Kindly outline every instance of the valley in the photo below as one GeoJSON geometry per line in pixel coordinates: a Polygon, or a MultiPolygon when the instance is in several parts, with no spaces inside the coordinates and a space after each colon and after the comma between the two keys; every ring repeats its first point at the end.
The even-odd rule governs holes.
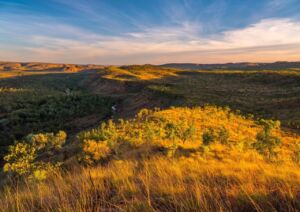
{"type": "Polygon", "coordinates": [[[0,202],[5,211],[15,211],[18,204],[24,210],[30,210],[33,206],[47,210],[64,208],[68,211],[80,210],[122,209],[135,210],[194,210],[205,207],[205,211],[218,210],[251,210],[255,208],[268,209],[294,209],[300,207],[298,197],[300,173],[298,168],[300,159],[300,71],[293,69],[256,70],[232,69],[194,70],[148,65],[118,66],[76,66],[72,71],[59,64],[40,64],[32,70],[31,66],[15,63],[4,67],[0,73],[0,124],[1,164],[3,168],[1,185],[4,190],[0,197],[0,202]],[[13,180],[21,177],[28,186],[15,189],[13,180]],[[46,197],[60,195],[66,193],[58,199],[46,197]],[[188,192],[192,187],[192,192],[189,197],[188,192]],[[33,193],[36,188],[39,196],[33,193]],[[265,206],[266,199],[270,206],[265,206]],[[19,193],[16,197],[11,193],[19,193]]]}

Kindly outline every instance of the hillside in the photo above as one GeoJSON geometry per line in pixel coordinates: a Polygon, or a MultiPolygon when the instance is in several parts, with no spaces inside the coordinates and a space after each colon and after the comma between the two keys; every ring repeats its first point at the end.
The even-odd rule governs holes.
{"type": "Polygon", "coordinates": [[[43,63],[31,62],[27,63],[9,62],[0,62],[0,78],[12,77],[19,76],[27,75],[40,74],[45,73],[43,74],[51,73],[72,72],[89,71],[99,69],[101,69],[105,66],[95,65],[87,65],[65,64],[43,63]]]}
{"type": "Polygon", "coordinates": [[[225,69],[244,70],[282,70],[286,69],[295,70],[300,70],[300,62],[284,62],[264,63],[249,63],[246,62],[242,63],[236,63],[216,64],[205,64],[185,63],[175,63],[165,64],[161,65],[161,67],[174,68],[182,69],[197,70],[203,69],[208,70],[220,69],[227,70],[225,69]]]}
{"type": "Polygon", "coordinates": [[[208,106],[201,108],[176,108],[159,111],[142,110],[133,120],[104,123],[98,128],[82,132],[78,136],[78,140],[74,141],[72,149],[65,150],[66,146],[61,148],[65,138],[63,133],[57,134],[55,140],[49,135],[32,135],[27,141],[28,153],[16,157],[17,149],[11,150],[4,169],[10,173],[15,172],[29,177],[24,186],[6,188],[0,196],[0,200],[3,211],[16,211],[17,207],[23,211],[35,209],[75,211],[82,210],[94,211],[103,210],[153,210],[168,211],[172,210],[197,211],[212,211],[227,210],[232,211],[267,210],[294,210],[300,207],[299,197],[300,181],[300,174],[298,166],[300,149],[299,136],[287,134],[280,130],[277,122],[262,120],[258,122],[234,113],[227,109],[208,106]],[[70,155],[71,150],[74,154],[68,159],[64,161],[64,171],[60,172],[54,167],[62,158],[66,158],[66,154],[70,155]],[[41,155],[25,162],[21,159],[31,153],[36,147],[41,155]],[[38,184],[34,179],[44,180],[38,184]],[[48,154],[50,149],[55,154],[48,154]],[[272,142],[265,145],[265,141],[272,142]]]}
{"type": "Polygon", "coordinates": [[[196,106],[208,104],[223,106],[228,106],[234,109],[239,110],[244,114],[250,113],[258,117],[281,120],[284,127],[299,131],[299,126],[300,86],[300,71],[292,70],[250,71],[224,70],[200,70],[196,71],[166,68],[162,68],[151,66],[128,66],[126,67],[111,67],[99,72],[101,79],[95,76],[92,81],[86,81],[92,92],[113,95],[121,95],[123,100],[119,103],[120,113],[120,117],[129,114],[133,115],[138,112],[141,108],[147,108],[177,106],[196,106]],[[103,88],[103,84],[107,86],[103,88]]]}
{"type": "Polygon", "coordinates": [[[296,70],[276,68],[269,70],[204,69],[198,70],[188,70],[149,65],[137,66],[91,66],[73,65],[77,70],[64,69],[70,65],[52,64],[38,64],[31,69],[29,64],[15,63],[3,64],[4,68],[0,73],[0,135],[2,166],[0,186],[0,197],[1,211],[60,211],[97,211],[102,210],[157,211],[297,211],[300,207],[299,197],[300,181],[299,163],[300,159],[300,72],[296,70]]]}
{"type": "Polygon", "coordinates": [[[251,113],[258,118],[268,118],[282,121],[282,126],[291,130],[299,131],[300,103],[300,73],[296,71],[285,70],[279,71],[245,71],[227,70],[193,71],[158,67],[149,65],[144,66],[104,67],[99,66],[97,69],[74,72],[62,71],[58,72],[40,71],[33,72],[25,71],[25,75],[0,79],[1,92],[0,99],[0,127],[2,131],[0,135],[1,145],[5,146],[13,141],[31,133],[54,131],[61,129],[76,132],[95,125],[104,117],[110,117],[110,107],[114,104],[118,105],[114,118],[132,118],[141,108],[152,108],[156,107],[165,108],[172,106],[201,106],[207,104],[222,106],[228,106],[245,114],[251,113]],[[80,110],[81,112],[75,117],[71,110],[65,111],[69,104],[76,106],[73,111],[80,110]],[[57,110],[63,113],[57,117],[53,116],[52,110],[57,110]],[[104,100],[110,103],[102,108],[98,106],[104,100]],[[85,110],[80,109],[79,101],[84,106],[85,110]],[[85,103],[81,101],[93,101],[85,103]],[[102,115],[98,114],[102,110],[102,115]]]}

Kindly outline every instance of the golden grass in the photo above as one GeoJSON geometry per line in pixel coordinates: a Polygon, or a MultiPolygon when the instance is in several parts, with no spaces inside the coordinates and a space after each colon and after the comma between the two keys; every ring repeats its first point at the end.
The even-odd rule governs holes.
{"type": "Polygon", "coordinates": [[[84,168],[65,173],[58,173],[47,181],[42,183],[27,182],[20,186],[8,187],[2,192],[0,202],[2,211],[30,211],[34,210],[51,211],[104,211],[109,210],[148,211],[273,211],[277,210],[286,211],[294,211],[300,208],[299,192],[300,188],[300,167],[262,163],[251,163],[243,161],[229,163],[212,160],[205,161],[200,157],[173,159],[162,157],[157,157],[148,160],[132,161],[115,161],[104,167],[84,168]]]}
{"type": "Polygon", "coordinates": [[[149,68],[145,68],[138,70],[132,70],[130,66],[127,69],[113,66],[106,68],[103,78],[121,81],[136,81],[143,80],[141,81],[160,79],[165,77],[176,76],[177,76],[177,72],[181,72],[179,70],[162,68],[155,68],[153,67],[149,68]]]}
{"type": "MultiPolygon", "coordinates": [[[[119,139],[132,145],[125,146],[120,145],[118,155],[107,145],[108,141],[85,138],[90,145],[82,149],[86,153],[95,153],[95,159],[99,160],[109,155],[109,159],[103,161],[102,166],[92,167],[83,167],[71,161],[77,156],[72,152],[67,153],[74,156],[67,163],[72,168],[54,174],[44,182],[37,182],[27,179],[22,179],[18,182],[15,178],[4,186],[0,193],[0,211],[105,211],[116,210],[139,211],[295,211],[300,210],[300,169],[293,159],[296,143],[300,143],[300,135],[290,134],[278,129],[272,133],[282,141],[282,145],[276,149],[277,157],[273,162],[266,162],[265,158],[256,151],[247,146],[256,141],[256,135],[264,129],[253,120],[241,115],[234,114],[227,109],[210,107],[199,108],[174,108],[161,111],[148,112],[147,118],[154,118],[153,122],[143,125],[145,117],[132,119],[122,125],[115,122],[116,131],[113,131],[117,143],[119,139]],[[164,137],[168,130],[163,129],[161,134],[152,136],[152,141],[146,133],[156,131],[155,125],[162,119],[185,129],[192,123],[195,128],[195,134],[187,141],[177,138],[178,149],[172,157],[168,157],[159,147],[170,148],[174,142],[169,138],[164,137]],[[210,128],[218,130],[224,128],[228,131],[228,146],[217,141],[209,145],[209,150],[204,148],[202,138],[203,133],[210,128]]],[[[228,87],[220,88],[220,82],[223,78],[205,78],[205,75],[199,75],[197,80],[195,73],[213,74],[218,75],[225,74],[232,75],[263,74],[290,75],[298,80],[299,72],[293,71],[193,71],[191,75],[185,74],[191,72],[149,67],[139,67],[111,67],[103,70],[103,78],[124,81],[146,81],[161,82],[171,76],[171,81],[177,86],[185,82],[188,89],[177,87],[175,89],[184,91],[187,97],[198,97],[205,96],[206,88],[210,86],[218,88],[222,96],[228,87]],[[202,79],[203,86],[197,87],[202,79]],[[182,81],[173,81],[178,78],[182,81]]],[[[37,74],[57,73],[55,72],[13,72],[0,72],[0,77],[37,74]]],[[[247,95],[247,90],[243,87],[241,92],[245,94],[246,103],[255,108],[255,102],[247,95]]],[[[254,84],[250,89],[261,89],[258,85],[254,84]]],[[[267,92],[261,99],[268,98],[267,92]]],[[[71,145],[78,147],[78,142],[71,145]]],[[[289,106],[289,114],[293,107],[289,106]]],[[[270,89],[264,84],[265,90],[270,89]]],[[[229,80],[226,85],[232,85],[229,80]]],[[[237,79],[242,82],[243,77],[237,79]]],[[[1,92],[8,92],[4,88],[1,92]]],[[[248,84],[240,84],[241,87],[248,84]]],[[[215,96],[207,96],[211,99],[215,96]]],[[[210,91],[215,94],[215,90],[210,91]]]]}
{"type": "MultiPolygon", "coordinates": [[[[28,179],[19,183],[15,180],[5,185],[0,195],[0,210],[5,211],[109,211],[113,210],[128,211],[297,211],[300,207],[300,172],[299,165],[292,161],[293,143],[299,140],[299,136],[286,134],[279,129],[273,133],[282,140],[282,146],[277,150],[278,158],[272,162],[267,162],[263,156],[250,147],[244,148],[243,144],[255,139],[256,134],[263,129],[253,120],[231,112],[227,109],[207,106],[202,108],[175,108],[159,111],[151,111],[143,110],[134,119],[117,124],[109,123],[110,131],[114,136],[109,138],[117,137],[124,142],[133,142],[136,146],[126,147],[120,155],[114,155],[100,166],[92,167],[85,167],[70,161],[71,169],[55,173],[45,181],[37,182],[28,179]],[[187,141],[178,141],[178,150],[171,158],[161,152],[155,152],[150,148],[158,145],[167,146],[170,142],[162,136],[154,137],[154,141],[138,143],[135,139],[142,138],[145,127],[154,127],[149,120],[160,120],[166,120],[172,124],[180,123],[183,127],[187,123],[193,123],[196,129],[194,137],[187,141]],[[218,128],[224,126],[229,132],[229,145],[218,142],[209,145],[209,152],[203,151],[201,135],[207,128],[218,128]]],[[[93,130],[78,137],[94,137],[93,146],[88,147],[88,153],[100,149],[98,159],[112,152],[106,145],[106,141],[96,139],[101,131],[93,130]]]]}
{"type": "Polygon", "coordinates": [[[3,79],[7,78],[18,77],[31,76],[35,75],[39,75],[56,74],[64,74],[68,73],[71,74],[76,73],[78,72],[74,72],[68,71],[70,72],[62,71],[18,71],[2,72],[0,70],[0,79],[3,78],[3,79]]]}

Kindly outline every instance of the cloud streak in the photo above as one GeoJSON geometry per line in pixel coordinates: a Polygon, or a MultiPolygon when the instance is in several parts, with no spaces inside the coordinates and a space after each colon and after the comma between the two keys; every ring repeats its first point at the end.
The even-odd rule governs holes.
{"type": "Polygon", "coordinates": [[[1,33],[6,36],[18,36],[21,41],[27,44],[18,49],[18,46],[0,44],[0,60],[56,62],[69,63],[125,64],[132,64],[153,63],[158,64],[172,62],[185,62],[208,63],[231,62],[245,61],[262,62],[281,60],[300,60],[300,21],[287,18],[274,18],[272,19],[265,19],[243,28],[224,31],[220,33],[213,34],[209,36],[201,33],[201,24],[188,21],[178,22],[175,26],[141,27],[137,30],[114,35],[102,35],[86,29],[76,27],[66,24],[53,22],[41,23],[32,21],[30,25],[9,27],[9,22],[2,21],[0,23],[3,27],[1,33]]]}

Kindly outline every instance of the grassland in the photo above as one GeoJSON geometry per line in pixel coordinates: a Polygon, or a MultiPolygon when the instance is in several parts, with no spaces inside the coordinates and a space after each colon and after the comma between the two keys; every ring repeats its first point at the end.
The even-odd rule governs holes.
{"type": "Polygon", "coordinates": [[[57,65],[54,72],[44,71],[36,71],[31,73],[21,65],[24,76],[3,77],[0,81],[0,124],[3,146],[7,147],[13,140],[17,140],[13,147],[3,149],[5,166],[1,182],[0,202],[2,211],[185,211],[300,211],[300,168],[300,138],[299,134],[300,110],[300,71],[294,70],[183,70],[151,66],[95,67],[83,68],[78,71],[57,71],[57,65]],[[117,111],[111,111],[111,105],[116,105],[117,111]],[[64,133],[58,130],[66,130],[67,138],[64,133]],[[280,120],[272,121],[266,119],[280,120]]]}
{"type": "Polygon", "coordinates": [[[80,133],[76,142],[78,155],[66,161],[64,171],[47,173],[49,178],[40,182],[29,178],[19,182],[15,180],[5,186],[0,198],[3,211],[53,210],[76,211],[123,210],[134,211],[138,210],[155,211],[228,211],[296,211],[300,206],[299,198],[300,180],[299,166],[294,158],[300,151],[295,148],[299,141],[299,136],[290,135],[276,128],[272,134],[283,142],[273,150],[275,154],[270,158],[264,153],[259,153],[254,147],[257,142],[256,135],[263,130],[263,126],[253,120],[233,113],[226,109],[211,107],[190,109],[186,108],[177,108],[154,112],[146,110],[141,111],[135,118],[127,121],[112,122],[97,128],[80,133]],[[208,144],[203,135],[209,129],[214,129],[215,134],[208,144]],[[225,129],[228,135],[220,134],[225,129]],[[74,162],[80,157],[80,164],[74,162]],[[195,129],[189,131],[191,124],[195,129]]]}

